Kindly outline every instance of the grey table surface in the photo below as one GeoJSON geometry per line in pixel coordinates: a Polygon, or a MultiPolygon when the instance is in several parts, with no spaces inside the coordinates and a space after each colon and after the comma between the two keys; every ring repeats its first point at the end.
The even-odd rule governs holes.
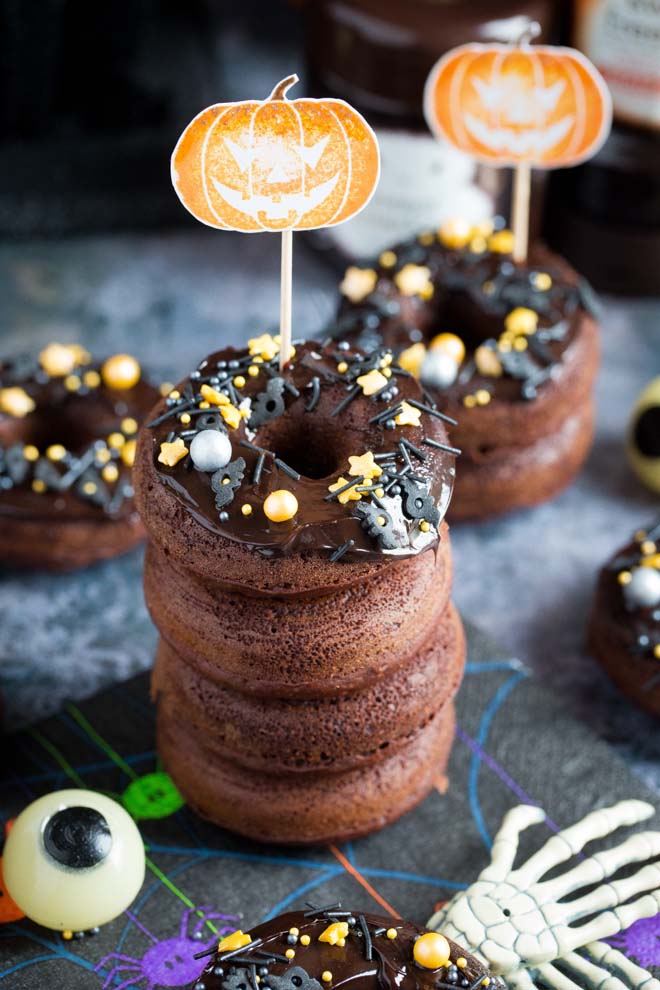
{"type": "MultiPolygon", "coordinates": [[[[598,425],[595,445],[584,470],[572,487],[549,505],[484,524],[455,526],[452,531],[456,570],[455,597],[462,614],[499,642],[503,654],[516,656],[536,671],[570,710],[618,748],[647,783],[660,790],[660,745],[656,724],[617,695],[584,647],[585,623],[598,566],[641,524],[654,518],[658,502],[635,480],[624,458],[624,428],[638,390],[660,370],[660,306],[657,302],[605,300],[603,327],[604,360],[598,386],[598,425]]],[[[279,307],[279,242],[275,235],[247,236],[219,233],[192,226],[190,230],[135,236],[100,237],[0,245],[0,317],[2,353],[38,348],[53,340],[80,341],[100,355],[128,349],[157,377],[175,380],[213,348],[274,327],[279,307]]],[[[0,677],[10,728],[25,724],[57,709],[63,699],[87,696],[107,683],[127,677],[151,664],[156,638],[144,606],[141,590],[141,550],[120,559],[67,576],[3,573],[0,578],[0,677]]],[[[297,337],[318,333],[333,313],[337,275],[298,237],[294,262],[294,332],[297,337]]]]}

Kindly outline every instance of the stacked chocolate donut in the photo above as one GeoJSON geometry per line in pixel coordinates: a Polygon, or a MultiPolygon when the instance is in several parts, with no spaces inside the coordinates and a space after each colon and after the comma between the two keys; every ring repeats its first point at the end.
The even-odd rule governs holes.
{"type": "Polygon", "coordinates": [[[460,620],[450,600],[452,565],[444,516],[453,488],[454,460],[442,416],[424,402],[417,382],[393,369],[391,352],[301,344],[280,373],[276,341],[266,335],[249,342],[248,350],[212,354],[155,410],[153,423],[140,434],[135,471],[136,497],[150,536],[145,575],[146,601],[162,636],[152,683],[158,706],[158,746],[165,765],[186,798],[199,813],[221,825],[261,840],[312,843],[367,833],[388,823],[423,798],[444,773],[454,733],[453,698],[461,679],[466,651],[460,620]]]}
{"type": "Polygon", "coordinates": [[[453,519],[479,518],[537,504],[559,493],[575,477],[591,446],[594,414],[592,392],[599,356],[595,299],[586,282],[562,259],[535,244],[525,265],[512,261],[512,232],[454,221],[440,229],[383,252],[371,266],[348,268],[342,284],[342,298],[335,335],[366,347],[387,345],[394,349],[403,367],[419,377],[437,406],[459,422],[450,432],[452,440],[462,451],[456,490],[449,517],[453,519]]]}

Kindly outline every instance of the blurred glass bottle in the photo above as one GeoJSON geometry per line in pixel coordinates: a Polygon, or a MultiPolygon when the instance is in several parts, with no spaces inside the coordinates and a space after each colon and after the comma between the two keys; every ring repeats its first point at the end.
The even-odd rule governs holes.
{"type": "MultiPolygon", "coordinates": [[[[312,96],[331,95],[347,100],[364,114],[377,132],[382,156],[382,172],[379,187],[366,210],[348,223],[312,233],[316,244],[337,252],[344,258],[364,257],[425,228],[433,228],[449,217],[463,216],[476,222],[499,211],[509,215],[510,171],[481,166],[430,134],[423,117],[423,90],[428,73],[439,57],[452,47],[469,42],[516,42],[531,21],[537,21],[543,30],[539,40],[550,40],[557,0],[305,0],[308,91],[312,96]]],[[[534,200],[538,208],[543,181],[541,174],[536,175],[534,200]]]]}
{"type": "Polygon", "coordinates": [[[548,239],[602,291],[656,295],[660,290],[660,0],[573,0],[572,43],[596,64],[609,86],[613,98],[614,122],[612,133],[598,155],[582,166],[557,172],[552,177],[547,223],[548,239]]]}

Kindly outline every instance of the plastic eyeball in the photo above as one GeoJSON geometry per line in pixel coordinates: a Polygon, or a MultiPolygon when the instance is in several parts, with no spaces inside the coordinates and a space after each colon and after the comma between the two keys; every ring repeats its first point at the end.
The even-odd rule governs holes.
{"type": "Polygon", "coordinates": [[[633,570],[629,582],[623,586],[623,593],[627,605],[632,608],[652,608],[660,603],[660,572],[654,568],[644,566],[633,570]]]}
{"type": "Polygon", "coordinates": [[[195,434],[190,446],[190,455],[194,465],[198,470],[206,472],[213,472],[227,465],[231,459],[232,453],[232,446],[227,434],[218,430],[207,429],[195,434]]]}
{"type": "Polygon", "coordinates": [[[4,880],[8,893],[29,919],[47,928],[63,931],[86,931],[111,921],[129,907],[142,886],[145,869],[144,845],[137,827],[123,808],[113,800],[91,791],[70,789],[49,794],[32,803],[18,816],[6,841],[3,857],[4,880]]]}
{"type": "Polygon", "coordinates": [[[436,388],[447,388],[454,383],[458,374],[458,364],[452,354],[440,350],[428,351],[421,365],[420,376],[423,383],[436,388]]]}
{"type": "Polygon", "coordinates": [[[660,376],[649,383],[639,396],[630,423],[627,447],[628,457],[633,469],[643,484],[655,492],[660,492],[660,376]]]}

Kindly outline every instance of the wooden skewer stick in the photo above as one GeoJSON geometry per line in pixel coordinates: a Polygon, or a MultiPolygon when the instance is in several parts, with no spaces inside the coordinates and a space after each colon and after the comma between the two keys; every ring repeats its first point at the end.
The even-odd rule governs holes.
{"type": "Polygon", "coordinates": [[[514,173],[512,223],[514,237],[513,258],[516,263],[523,263],[527,257],[528,245],[531,168],[528,163],[521,163],[515,167],[514,173]]]}
{"type": "Polygon", "coordinates": [[[279,362],[280,372],[282,372],[289,360],[292,336],[292,230],[282,231],[281,262],[281,298],[280,321],[280,349],[279,362]]]}

